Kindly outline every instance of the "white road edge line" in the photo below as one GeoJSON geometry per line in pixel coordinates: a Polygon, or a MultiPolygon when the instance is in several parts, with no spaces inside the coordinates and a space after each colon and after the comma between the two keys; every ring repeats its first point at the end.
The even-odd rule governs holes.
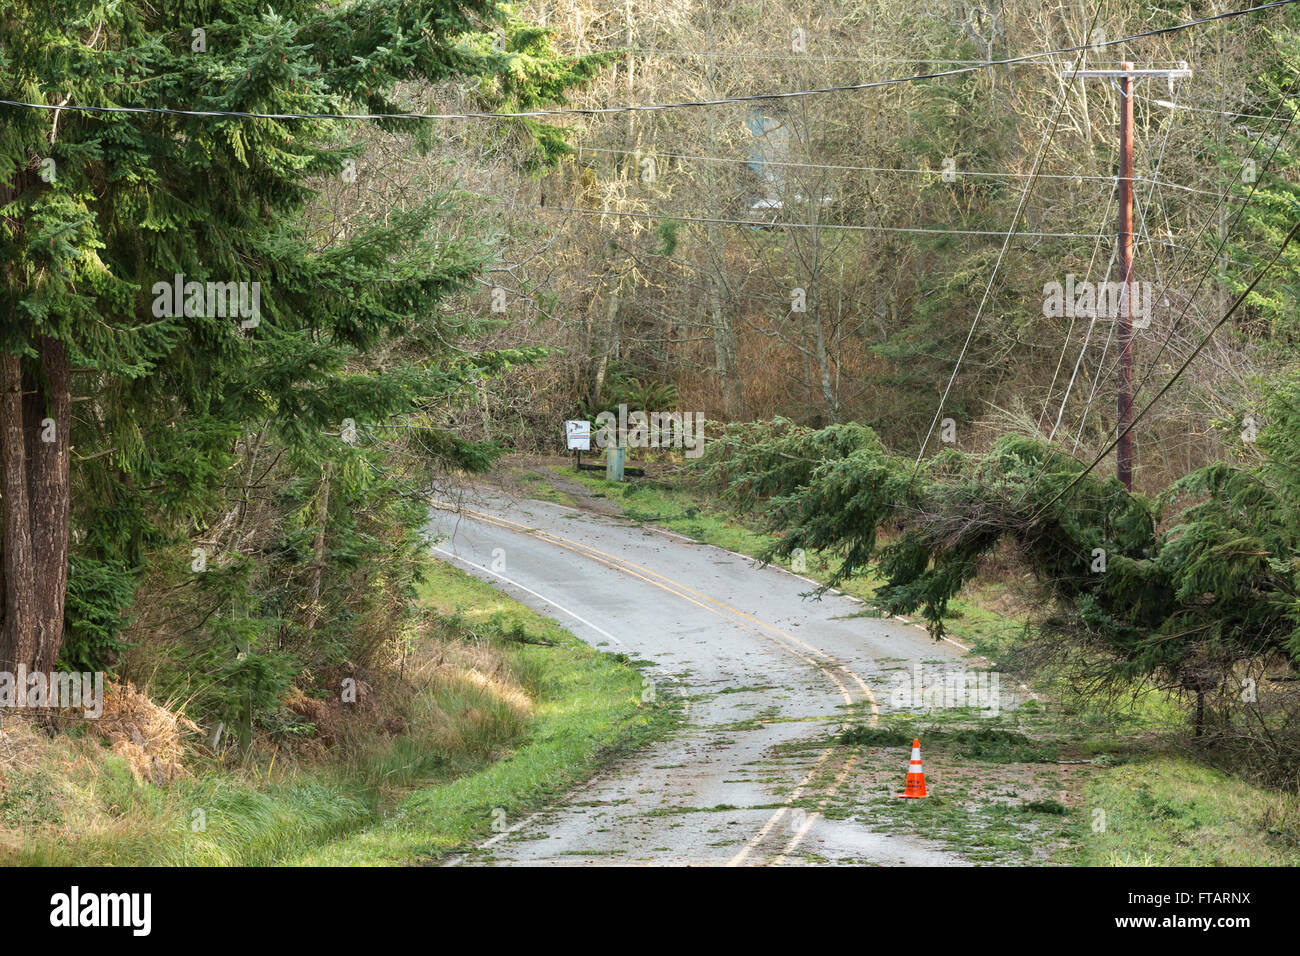
{"type": "MultiPolygon", "coordinates": [[[[554,607],[622,647],[627,647],[624,643],[603,629],[552,600],[496,571],[470,561],[443,548],[434,546],[431,550],[463,564],[492,575],[554,607]]],[[[540,811],[529,815],[511,827],[478,845],[478,849],[490,847],[506,837],[525,827],[540,815],[540,811]]],[[[457,866],[464,860],[467,854],[461,854],[444,864],[448,866],[457,866]]]]}
{"type": "MultiPolygon", "coordinates": [[[[506,837],[528,826],[545,811],[540,810],[532,813],[512,826],[475,847],[476,851],[492,846],[506,837]]],[[[458,867],[470,854],[466,852],[458,854],[444,862],[441,866],[448,867],[458,867]]]]}
{"type": "Polygon", "coordinates": [[[442,554],[465,565],[492,575],[552,606],[620,646],[626,648],[626,644],[608,632],[555,601],[491,569],[467,560],[454,553],[436,546],[431,549],[437,553],[442,554]]]}

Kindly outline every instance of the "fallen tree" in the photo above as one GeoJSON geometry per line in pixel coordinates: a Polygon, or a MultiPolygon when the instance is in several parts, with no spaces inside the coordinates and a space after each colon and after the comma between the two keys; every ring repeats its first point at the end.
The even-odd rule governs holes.
{"type": "Polygon", "coordinates": [[[815,550],[835,557],[827,588],[874,567],[885,581],[874,593],[882,609],[892,614],[921,614],[935,639],[944,637],[950,602],[975,575],[982,559],[1000,547],[1012,546],[1040,582],[1047,598],[1031,629],[1040,648],[1051,647],[1057,663],[1074,668],[1074,679],[1099,691],[1148,682],[1196,700],[1198,736],[1205,726],[1207,697],[1222,701],[1239,696],[1248,674],[1280,665],[1289,670],[1300,655],[1300,568],[1295,559],[1300,523],[1293,503],[1300,499],[1300,390],[1295,382],[1276,391],[1267,428],[1258,438],[1259,462],[1248,467],[1219,462],[1189,474],[1154,499],[1128,492],[1115,478],[1085,474],[1084,464],[1040,441],[1011,435],[980,455],[949,449],[919,464],[889,454],[869,428],[853,424],[815,430],[780,421],[733,426],[701,460],[707,481],[744,509],[764,504],[770,529],[781,535],[764,560],[815,550]]]}

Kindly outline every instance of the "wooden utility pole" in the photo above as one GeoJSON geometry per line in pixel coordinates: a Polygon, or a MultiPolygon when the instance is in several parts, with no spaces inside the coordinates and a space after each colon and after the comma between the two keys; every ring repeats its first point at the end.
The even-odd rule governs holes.
{"type": "MultiPolygon", "coordinates": [[[[1119,356],[1117,378],[1117,478],[1131,491],[1133,461],[1131,428],[1132,424],[1133,379],[1132,358],[1133,322],[1133,213],[1134,209],[1133,170],[1134,114],[1133,93],[1138,82],[1145,77],[1185,78],[1191,75],[1190,69],[1135,69],[1132,62],[1123,62],[1119,70],[1092,70],[1066,71],[1065,78],[1107,78],[1114,82],[1121,95],[1119,127],[1119,207],[1117,255],[1121,285],[1116,320],[1119,325],[1119,356]]],[[[1106,298],[1099,294],[1098,303],[1106,298]]]]}

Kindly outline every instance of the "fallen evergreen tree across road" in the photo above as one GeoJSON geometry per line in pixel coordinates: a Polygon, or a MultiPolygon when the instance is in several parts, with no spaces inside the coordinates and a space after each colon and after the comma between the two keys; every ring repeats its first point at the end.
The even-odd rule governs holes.
{"type": "Polygon", "coordinates": [[[1280,690],[1265,703],[1256,691],[1267,675],[1289,677],[1300,651],[1300,571],[1295,559],[1300,523],[1290,503],[1300,498],[1300,419],[1295,382],[1274,394],[1269,427],[1258,436],[1262,460],[1249,468],[1220,462],[1190,473],[1153,499],[1129,493],[1114,477],[1082,476],[1084,464],[1038,440],[1009,435],[979,455],[948,449],[918,464],[889,454],[867,426],[842,424],[816,430],[778,421],[732,426],[701,461],[707,481],[743,508],[764,502],[770,527],[782,536],[763,558],[817,551],[834,555],[837,564],[824,588],[872,569],[884,579],[874,593],[884,612],[922,615],[933,637],[942,638],[949,603],[977,573],[982,558],[1009,545],[1033,572],[1045,597],[1021,656],[1039,666],[1049,665],[1078,691],[1113,694],[1146,682],[1185,696],[1195,704],[1197,736],[1211,723],[1207,707],[1250,724],[1275,765],[1294,773],[1293,709],[1280,690]]]}

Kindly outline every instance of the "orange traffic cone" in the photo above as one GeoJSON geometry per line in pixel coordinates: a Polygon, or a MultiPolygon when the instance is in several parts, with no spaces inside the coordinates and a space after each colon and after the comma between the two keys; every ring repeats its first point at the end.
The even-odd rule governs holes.
{"type": "Polygon", "coordinates": [[[912,749],[906,781],[905,792],[901,797],[910,798],[923,798],[927,796],[925,781],[920,754],[919,739],[914,739],[912,749]]]}

